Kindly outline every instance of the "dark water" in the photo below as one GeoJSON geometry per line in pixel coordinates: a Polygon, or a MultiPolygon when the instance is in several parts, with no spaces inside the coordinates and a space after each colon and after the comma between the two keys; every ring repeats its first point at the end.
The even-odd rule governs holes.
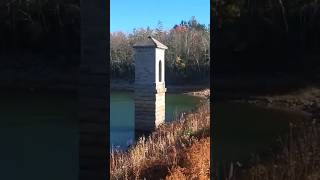
{"type": "MultiPolygon", "coordinates": [[[[0,180],[32,179],[33,180],[78,180],[78,145],[79,131],[76,117],[78,104],[76,94],[57,94],[21,92],[0,92],[0,180]]],[[[172,111],[184,111],[190,109],[198,102],[197,98],[187,96],[175,95],[168,95],[167,104],[167,108],[172,111]]],[[[131,101],[128,94],[116,93],[111,96],[112,101],[115,101],[117,106],[112,106],[112,114],[119,113],[121,117],[126,117],[133,113],[133,109],[130,109],[131,101]],[[114,108],[121,105],[122,109],[114,108]]],[[[126,118],[119,118],[120,121],[112,121],[113,133],[115,129],[120,129],[119,135],[125,130],[131,127],[131,122],[126,118]]],[[[168,112],[168,118],[173,114],[168,112]]],[[[126,138],[126,130],[123,137],[126,138]]],[[[121,140],[121,136],[116,137],[121,140]]]]}
{"type": "Polygon", "coordinates": [[[305,116],[301,114],[292,112],[286,112],[278,110],[274,110],[258,107],[251,105],[235,103],[219,103],[219,102],[214,105],[214,135],[213,134],[214,142],[214,149],[213,149],[216,160],[227,162],[234,161],[245,162],[249,160],[252,155],[257,153],[262,154],[270,152],[272,147],[279,143],[276,140],[281,136],[284,136],[289,130],[289,120],[298,120],[305,119],[305,116]]]}
{"type": "MultiPolygon", "coordinates": [[[[289,120],[296,120],[305,118],[302,114],[291,112],[286,112],[278,110],[273,110],[246,104],[218,102],[214,104],[213,113],[213,120],[214,132],[213,137],[214,145],[212,150],[214,151],[215,159],[221,161],[238,161],[243,162],[248,160],[253,154],[269,152],[274,145],[277,144],[276,140],[281,136],[285,135],[288,131],[289,120]]],[[[111,142],[114,146],[118,145],[126,147],[133,137],[134,102],[133,101],[132,94],[123,92],[111,93],[111,104],[110,108],[111,112],[111,142]]],[[[199,99],[188,96],[168,94],[166,98],[166,118],[171,120],[174,110],[181,112],[193,108],[199,101],[199,99]]]]}
{"type": "Polygon", "coordinates": [[[0,180],[7,180],[29,179],[36,180],[78,180],[78,132],[75,114],[76,101],[72,94],[60,94],[22,93],[11,93],[2,92],[0,95],[0,180]]]}
{"type": "MultiPolygon", "coordinates": [[[[110,98],[110,140],[111,146],[119,148],[125,148],[133,141],[134,137],[134,108],[133,93],[123,92],[112,92],[110,98]]],[[[170,121],[175,116],[181,112],[184,112],[192,109],[196,107],[196,105],[200,102],[199,98],[191,96],[178,94],[166,94],[166,120],[170,121]]]]}
{"type": "MultiPolygon", "coordinates": [[[[78,126],[75,117],[78,104],[74,95],[69,94],[28,93],[0,92],[0,180],[22,179],[45,180],[78,180],[78,126]]],[[[243,161],[249,158],[252,153],[268,151],[270,145],[275,144],[275,140],[278,136],[287,132],[288,120],[293,119],[300,119],[305,117],[299,114],[270,110],[249,105],[228,103],[216,103],[214,109],[214,115],[213,124],[215,131],[213,136],[215,144],[213,150],[217,160],[243,161]]],[[[128,139],[132,138],[133,118],[133,101],[130,93],[119,93],[111,94],[111,141],[115,144],[119,144],[125,146],[128,139]]],[[[167,118],[170,119],[175,111],[185,111],[194,107],[200,101],[196,98],[187,96],[168,94],[166,100],[167,118]]]]}

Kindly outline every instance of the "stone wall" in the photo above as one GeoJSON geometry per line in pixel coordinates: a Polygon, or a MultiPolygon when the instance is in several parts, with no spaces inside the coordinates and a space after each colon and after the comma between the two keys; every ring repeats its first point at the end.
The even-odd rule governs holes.
{"type": "Polygon", "coordinates": [[[155,53],[154,49],[150,48],[138,48],[140,49],[135,49],[135,53],[134,57],[135,61],[135,84],[144,84],[153,85],[153,84],[155,81],[155,66],[154,61],[155,57],[155,53]]]}
{"type": "Polygon", "coordinates": [[[156,94],[155,95],[156,99],[155,104],[155,123],[157,127],[160,124],[165,122],[165,89],[164,92],[160,92],[156,94]]]}
{"type": "Polygon", "coordinates": [[[155,51],[156,55],[155,59],[156,57],[156,65],[155,63],[156,67],[155,66],[156,70],[155,77],[155,82],[159,82],[159,62],[160,60],[162,65],[161,69],[162,73],[161,71],[161,82],[165,82],[165,58],[164,60],[165,54],[164,56],[165,51],[162,49],[156,48],[155,51]]]}
{"type": "Polygon", "coordinates": [[[164,50],[156,48],[136,48],[135,51],[135,83],[134,87],[135,109],[135,128],[136,132],[139,131],[146,131],[146,132],[154,130],[158,125],[164,122],[165,118],[165,96],[166,88],[165,90],[164,71],[164,50]],[[161,59],[162,65],[161,82],[159,82],[159,62],[161,59]]]}
{"type": "Polygon", "coordinates": [[[149,92],[145,89],[135,89],[134,102],[135,100],[135,130],[138,131],[152,131],[155,127],[164,122],[165,118],[165,90],[159,93],[153,89],[149,88],[149,92]]]}

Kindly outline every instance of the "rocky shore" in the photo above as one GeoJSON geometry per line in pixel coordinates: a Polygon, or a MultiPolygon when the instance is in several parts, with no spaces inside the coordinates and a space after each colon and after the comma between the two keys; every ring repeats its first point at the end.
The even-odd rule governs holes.
{"type": "Polygon", "coordinates": [[[236,102],[252,104],[269,108],[281,109],[282,110],[299,112],[304,113],[308,115],[310,115],[311,119],[320,119],[320,88],[314,87],[309,87],[297,91],[282,95],[272,95],[256,96],[252,96],[248,98],[244,99],[240,99],[232,100],[232,101],[236,102]]]}
{"type": "Polygon", "coordinates": [[[208,98],[206,99],[210,98],[210,89],[208,88],[204,88],[206,89],[198,90],[194,90],[183,94],[185,94],[195,96],[203,98],[208,98]]]}

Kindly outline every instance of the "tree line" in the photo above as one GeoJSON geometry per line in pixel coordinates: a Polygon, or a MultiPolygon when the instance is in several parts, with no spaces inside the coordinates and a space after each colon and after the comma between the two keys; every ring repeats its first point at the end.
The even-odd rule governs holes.
{"type": "Polygon", "coordinates": [[[204,83],[209,81],[210,61],[210,30],[209,25],[199,23],[194,16],[190,20],[181,22],[168,30],[164,30],[161,20],[159,21],[157,27],[153,29],[147,28],[134,29],[132,33],[126,34],[122,32],[116,32],[110,33],[110,61],[112,78],[119,78],[134,81],[134,72],[133,49],[132,47],[136,42],[145,40],[150,35],[168,47],[168,49],[165,54],[166,82],[169,83],[176,83],[190,81],[204,83]]]}
{"type": "Polygon", "coordinates": [[[250,74],[250,73],[266,75],[273,75],[279,73],[288,73],[292,75],[299,75],[308,74],[312,76],[320,71],[320,64],[318,60],[320,56],[320,1],[316,0],[216,0],[211,6],[211,10],[213,17],[213,38],[215,63],[216,67],[215,72],[218,75],[225,75],[229,74],[238,75],[250,74]]]}
{"type": "Polygon", "coordinates": [[[41,52],[45,51],[64,52],[80,52],[80,0],[5,0],[0,2],[0,51],[7,52],[19,52],[24,51],[41,52]]]}

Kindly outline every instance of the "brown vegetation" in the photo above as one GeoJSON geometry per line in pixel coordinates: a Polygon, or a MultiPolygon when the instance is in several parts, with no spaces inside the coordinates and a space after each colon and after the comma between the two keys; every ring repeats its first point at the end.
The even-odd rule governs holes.
{"type": "Polygon", "coordinates": [[[180,179],[198,179],[200,180],[209,179],[210,171],[210,137],[209,137],[201,139],[197,142],[194,143],[190,148],[186,149],[182,157],[181,157],[179,165],[170,170],[169,175],[165,178],[169,180],[180,179]]]}
{"type": "Polygon", "coordinates": [[[209,179],[210,139],[209,135],[210,125],[210,116],[209,103],[204,103],[194,112],[188,114],[169,124],[164,124],[156,129],[149,137],[141,137],[137,143],[132,148],[125,152],[112,151],[110,155],[110,171],[111,179],[165,179],[165,178],[170,179],[176,178],[183,179],[209,179]]]}
{"type": "Polygon", "coordinates": [[[320,170],[320,127],[319,122],[314,121],[311,123],[303,123],[296,125],[291,124],[291,130],[289,136],[282,141],[280,145],[283,149],[279,152],[275,153],[272,157],[267,159],[256,157],[253,159],[253,163],[245,167],[241,167],[230,165],[227,171],[223,172],[219,177],[215,174],[215,179],[242,180],[276,180],[280,179],[287,180],[316,180],[320,179],[319,168],[320,170]]]}

